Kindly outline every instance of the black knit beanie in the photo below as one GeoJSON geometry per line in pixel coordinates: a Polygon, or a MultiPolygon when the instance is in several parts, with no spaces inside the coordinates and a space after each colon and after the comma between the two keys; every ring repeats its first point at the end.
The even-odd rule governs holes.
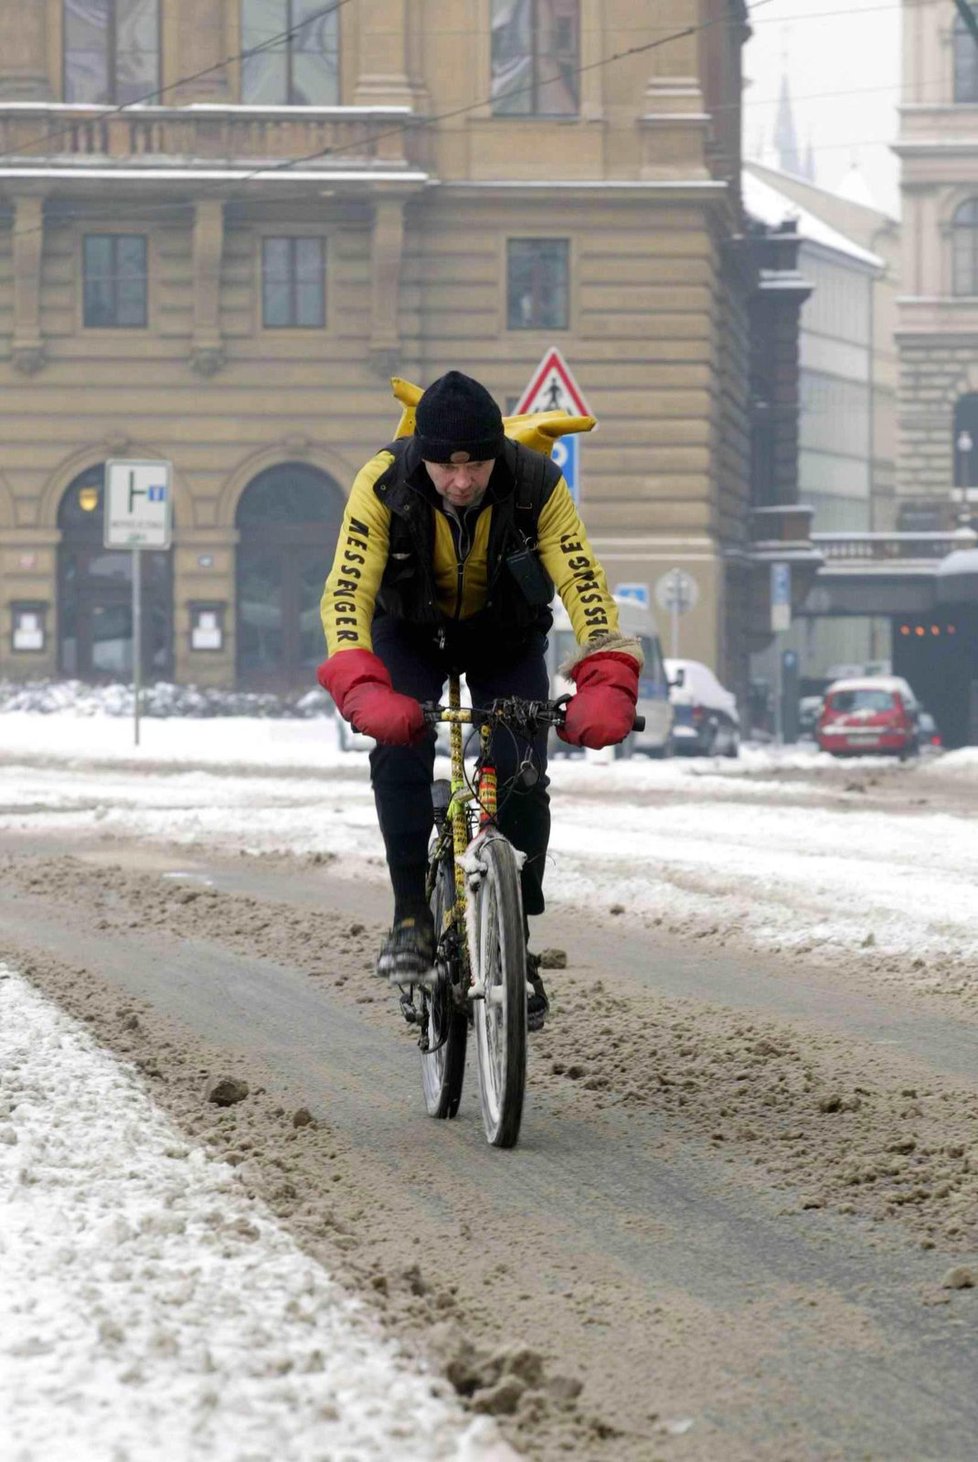
{"type": "Polygon", "coordinates": [[[450,371],[432,384],[423,394],[416,409],[415,437],[423,459],[438,463],[484,461],[497,458],[502,453],[505,437],[500,409],[486,389],[477,381],[457,371],[450,371]]]}

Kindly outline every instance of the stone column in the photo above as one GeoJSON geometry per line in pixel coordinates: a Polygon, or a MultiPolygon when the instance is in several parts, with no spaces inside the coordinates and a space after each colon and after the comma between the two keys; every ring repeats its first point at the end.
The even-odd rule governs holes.
{"type": "Polygon", "coordinates": [[[46,25],[47,0],[0,0],[0,99],[33,100],[49,100],[52,95],[48,70],[46,25]]]}
{"type": "Polygon", "coordinates": [[[214,375],[224,364],[224,353],[220,325],[220,288],[224,233],[223,203],[215,198],[196,202],[193,231],[194,326],[191,362],[197,372],[206,376],[214,375]]]}
{"type": "Polygon", "coordinates": [[[404,200],[400,197],[380,197],[375,204],[372,244],[372,270],[370,357],[373,368],[383,377],[396,368],[400,352],[399,305],[404,236],[404,200]]]}
{"type": "Polygon", "coordinates": [[[14,326],[11,357],[14,368],[25,374],[33,374],[43,367],[45,357],[40,328],[40,302],[41,270],[44,236],[43,197],[38,195],[20,195],[15,198],[12,237],[14,288],[14,326]]]}
{"type": "Polygon", "coordinates": [[[400,105],[415,106],[416,92],[408,71],[408,39],[411,26],[413,7],[410,0],[359,0],[359,68],[354,104],[360,106],[400,105]]]}
{"type": "MultiPolygon", "coordinates": [[[[669,177],[704,178],[709,175],[705,159],[705,149],[709,126],[700,79],[700,34],[684,34],[652,52],[654,70],[646,89],[644,116],[640,119],[643,141],[641,173],[643,177],[669,177]]],[[[691,28],[691,9],[685,0],[670,0],[656,11],[656,28],[666,34],[691,28]]]]}

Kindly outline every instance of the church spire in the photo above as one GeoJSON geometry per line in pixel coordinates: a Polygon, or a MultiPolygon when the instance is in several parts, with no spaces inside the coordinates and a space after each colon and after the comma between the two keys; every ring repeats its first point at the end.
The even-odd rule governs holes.
{"type": "Polygon", "coordinates": [[[809,133],[804,170],[804,176],[813,184],[817,184],[817,168],[812,134],[809,133]]]}
{"type": "Polygon", "coordinates": [[[781,89],[776,120],[774,141],[780,170],[798,176],[805,174],[796,131],[787,72],[783,71],[781,89]]]}

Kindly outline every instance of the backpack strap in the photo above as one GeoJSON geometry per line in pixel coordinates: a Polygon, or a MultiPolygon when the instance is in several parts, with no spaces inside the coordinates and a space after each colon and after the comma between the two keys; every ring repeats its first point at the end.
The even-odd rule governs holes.
{"type": "Polygon", "coordinates": [[[550,457],[542,453],[515,444],[516,453],[513,465],[515,481],[514,504],[516,525],[527,547],[536,548],[539,516],[543,506],[560,479],[561,473],[550,457]]]}
{"type": "Polygon", "coordinates": [[[391,454],[394,460],[378,478],[374,484],[373,489],[377,496],[382,497],[398,478],[409,445],[412,439],[409,437],[399,438],[379,450],[391,454]]]}

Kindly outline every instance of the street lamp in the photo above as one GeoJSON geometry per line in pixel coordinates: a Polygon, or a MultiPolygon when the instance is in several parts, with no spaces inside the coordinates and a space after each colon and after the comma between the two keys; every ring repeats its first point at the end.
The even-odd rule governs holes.
{"type": "Polygon", "coordinates": [[[959,520],[965,527],[970,523],[969,490],[972,486],[974,441],[968,429],[961,429],[956,440],[956,448],[958,459],[958,481],[960,492],[961,511],[959,520]]]}

